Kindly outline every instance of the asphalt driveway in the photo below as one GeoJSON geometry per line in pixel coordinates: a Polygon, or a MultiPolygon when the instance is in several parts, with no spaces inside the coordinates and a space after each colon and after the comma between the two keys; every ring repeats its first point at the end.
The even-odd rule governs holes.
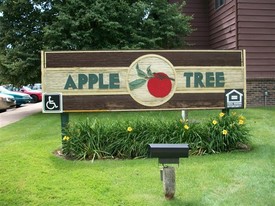
{"type": "Polygon", "coordinates": [[[35,103],[25,104],[18,108],[10,109],[5,112],[1,112],[0,115],[0,128],[12,123],[16,122],[30,115],[35,113],[42,112],[42,104],[40,101],[39,103],[35,103]]]}

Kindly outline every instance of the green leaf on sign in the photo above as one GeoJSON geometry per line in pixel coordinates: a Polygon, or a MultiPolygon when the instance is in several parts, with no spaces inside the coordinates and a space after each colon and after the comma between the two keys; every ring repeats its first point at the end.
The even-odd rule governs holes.
{"type": "Polygon", "coordinates": [[[154,77],[154,76],[150,68],[151,66],[150,64],[147,68],[147,76],[150,77],[154,77]]]}
{"type": "Polygon", "coordinates": [[[147,76],[147,74],[140,69],[138,63],[136,66],[137,73],[139,77],[146,78],[147,76]]]}
{"type": "Polygon", "coordinates": [[[129,83],[129,86],[130,90],[133,90],[138,88],[142,86],[146,83],[147,80],[145,79],[137,79],[129,83]]]}

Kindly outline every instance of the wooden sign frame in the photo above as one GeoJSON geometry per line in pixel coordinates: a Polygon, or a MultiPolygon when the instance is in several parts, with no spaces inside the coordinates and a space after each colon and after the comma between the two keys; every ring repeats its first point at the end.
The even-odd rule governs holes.
{"type": "Polygon", "coordinates": [[[239,90],[243,91],[243,101],[242,108],[246,108],[246,59],[245,50],[120,50],[116,51],[41,51],[42,89],[44,93],[61,93],[63,100],[63,112],[70,112],[124,111],[159,110],[209,109],[222,109],[226,108],[226,101],[225,90],[239,90]]]}

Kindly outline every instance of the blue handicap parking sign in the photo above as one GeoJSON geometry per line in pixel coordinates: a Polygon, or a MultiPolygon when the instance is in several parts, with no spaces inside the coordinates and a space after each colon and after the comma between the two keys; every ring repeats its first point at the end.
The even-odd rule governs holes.
{"type": "Polygon", "coordinates": [[[62,94],[58,93],[48,94],[50,93],[44,93],[43,96],[43,113],[62,113],[63,111],[63,105],[62,98],[62,94]]]}

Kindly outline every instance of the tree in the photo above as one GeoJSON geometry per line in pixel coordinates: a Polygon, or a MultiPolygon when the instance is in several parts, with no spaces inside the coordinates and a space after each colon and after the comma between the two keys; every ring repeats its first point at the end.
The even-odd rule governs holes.
{"type": "Polygon", "coordinates": [[[88,0],[84,1],[80,0],[23,0],[19,1],[9,0],[0,0],[0,26],[0,83],[5,81],[6,83],[21,84],[34,83],[40,80],[40,50],[44,49],[49,50],[87,50],[110,49],[159,49],[182,48],[185,44],[184,37],[191,33],[191,27],[189,23],[191,17],[186,16],[181,13],[181,6],[184,4],[171,4],[166,0],[116,0],[88,0]]]}
{"type": "Polygon", "coordinates": [[[30,83],[40,82],[40,51],[43,47],[43,28],[51,19],[47,11],[51,11],[49,2],[43,1],[26,0],[22,1],[4,0],[0,0],[0,11],[2,14],[0,17],[0,83],[11,83],[15,85],[23,85],[30,83]]]}
{"type": "Polygon", "coordinates": [[[45,28],[45,34],[46,48],[53,50],[71,50],[94,49],[161,49],[178,48],[184,45],[184,40],[182,37],[191,34],[191,29],[189,23],[191,17],[181,14],[181,4],[171,4],[166,0],[135,1],[127,0],[120,0],[116,1],[110,0],[89,0],[85,1],[79,0],[68,0],[60,2],[56,6],[58,13],[54,22],[45,28]]]}

